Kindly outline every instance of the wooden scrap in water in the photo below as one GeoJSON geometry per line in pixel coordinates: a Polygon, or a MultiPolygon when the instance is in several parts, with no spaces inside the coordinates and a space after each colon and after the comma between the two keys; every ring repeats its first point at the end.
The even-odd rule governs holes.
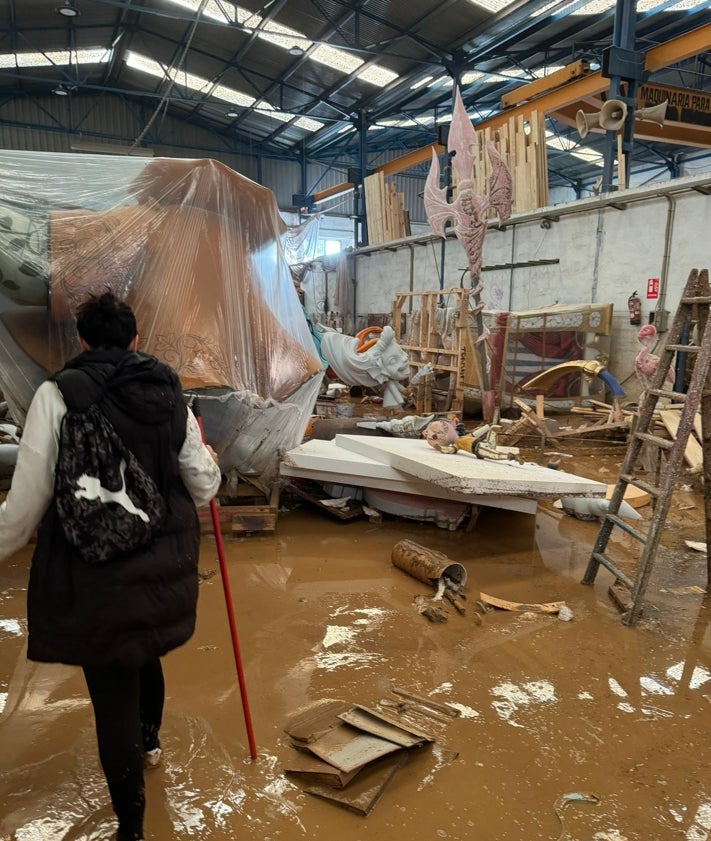
{"type": "Polygon", "coordinates": [[[375,736],[351,726],[339,720],[338,726],[308,744],[308,749],[318,757],[341,770],[347,772],[357,769],[383,756],[400,749],[401,745],[386,739],[375,736]]]}
{"type": "Polygon", "coordinates": [[[446,622],[448,619],[448,612],[442,601],[436,601],[429,597],[422,595],[417,595],[413,597],[413,602],[418,612],[426,617],[432,622],[446,622]]]}
{"type": "Polygon", "coordinates": [[[302,753],[293,758],[288,767],[284,768],[284,773],[311,785],[325,785],[331,788],[342,789],[360,772],[361,767],[349,772],[344,772],[328,763],[306,754],[302,753]]]}
{"type": "Polygon", "coordinates": [[[441,704],[426,697],[420,696],[402,689],[396,687],[391,690],[393,694],[400,696],[445,714],[453,718],[457,718],[460,714],[459,710],[445,704],[441,704]]]}
{"type": "Polygon", "coordinates": [[[426,742],[434,741],[433,737],[423,731],[397,721],[383,713],[360,705],[354,705],[353,707],[337,716],[343,721],[353,726],[372,734],[397,743],[404,747],[411,747],[420,746],[426,742]]]}
{"type": "Polygon", "coordinates": [[[339,791],[327,786],[315,786],[305,789],[306,792],[322,799],[328,800],[361,816],[367,816],[382,796],[386,788],[396,773],[407,761],[407,752],[401,748],[397,753],[373,763],[358,774],[355,780],[350,783],[346,789],[339,791]]]}
{"type": "Polygon", "coordinates": [[[502,609],[517,612],[529,611],[550,614],[557,614],[561,608],[565,606],[565,601],[545,603],[536,603],[532,604],[515,602],[488,595],[482,592],[480,596],[481,601],[491,606],[502,609]]]}
{"type": "Polygon", "coordinates": [[[294,746],[307,745],[341,724],[337,715],[352,706],[343,700],[329,699],[321,699],[296,712],[285,725],[284,730],[296,744],[294,746]]]}

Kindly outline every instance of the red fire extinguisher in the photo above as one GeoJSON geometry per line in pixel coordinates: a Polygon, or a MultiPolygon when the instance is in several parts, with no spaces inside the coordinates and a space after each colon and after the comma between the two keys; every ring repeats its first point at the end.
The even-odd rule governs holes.
{"type": "Polygon", "coordinates": [[[636,325],[641,324],[641,300],[637,294],[636,289],[628,299],[628,307],[631,325],[636,325]]]}

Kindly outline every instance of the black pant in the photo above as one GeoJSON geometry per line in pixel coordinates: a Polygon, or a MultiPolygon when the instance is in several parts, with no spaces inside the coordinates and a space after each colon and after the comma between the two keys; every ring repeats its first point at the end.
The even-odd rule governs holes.
{"type": "Polygon", "coordinates": [[[164,681],[160,659],[156,658],[137,669],[127,669],[116,666],[84,667],[84,673],[94,710],[100,760],[108,785],[113,808],[119,820],[117,841],[133,841],[143,838],[143,819],[145,808],[145,789],[143,775],[143,753],[159,746],[158,734],[161,724],[164,699],[164,681]]]}

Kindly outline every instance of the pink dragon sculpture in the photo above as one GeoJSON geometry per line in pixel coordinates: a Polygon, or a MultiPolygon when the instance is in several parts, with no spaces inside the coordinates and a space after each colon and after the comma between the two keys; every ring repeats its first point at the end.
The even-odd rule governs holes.
{"type": "Polygon", "coordinates": [[[481,361],[482,380],[480,384],[482,393],[482,409],[484,420],[491,423],[494,414],[495,396],[489,384],[490,364],[488,359],[485,340],[488,333],[483,323],[482,313],[483,305],[480,296],[483,286],[480,279],[483,245],[487,227],[486,214],[489,209],[494,209],[500,221],[508,220],[511,211],[512,183],[510,173],[492,142],[488,141],[486,146],[493,173],[488,178],[488,194],[476,195],[473,177],[474,150],[479,149],[480,139],[465,110],[460,93],[457,88],[448,141],[448,152],[453,153],[452,164],[457,174],[457,198],[452,202],[447,201],[447,187],[440,187],[440,166],[434,147],[432,153],[432,164],[425,184],[424,203],[429,222],[434,232],[444,237],[446,222],[452,221],[455,234],[464,247],[469,265],[471,289],[470,295],[473,301],[472,312],[475,316],[478,336],[476,341],[481,361]]]}

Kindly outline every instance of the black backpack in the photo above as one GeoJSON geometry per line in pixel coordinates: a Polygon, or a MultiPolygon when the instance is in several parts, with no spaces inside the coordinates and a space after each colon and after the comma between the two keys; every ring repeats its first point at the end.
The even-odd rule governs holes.
{"type": "Polygon", "coordinates": [[[58,458],[55,470],[54,502],[67,540],[76,548],[83,559],[91,564],[102,564],[151,544],[166,515],[165,501],[157,486],[122,440],[99,405],[103,392],[87,407],[78,409],[71,399],[72,387],[66,387],[79,372],[68,370],[54,376],[67,405],[67,412],[61,424],[58,458]]]}

